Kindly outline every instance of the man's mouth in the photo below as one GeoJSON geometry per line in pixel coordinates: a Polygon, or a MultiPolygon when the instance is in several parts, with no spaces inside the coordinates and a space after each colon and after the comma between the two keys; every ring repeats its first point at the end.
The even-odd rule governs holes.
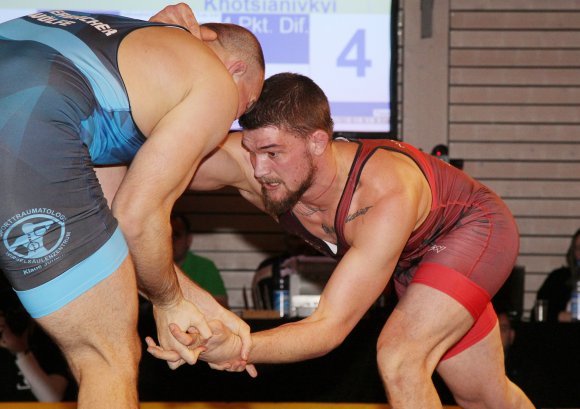
{"type": "Polygon", "coordinates": [[[270,180],[271,181],[263,180],[262,179],[261,183],[264,189],[269,190],[273,190],[277,188],[281,185],[281,182],[280,181],[276,181],[270,180]]]}

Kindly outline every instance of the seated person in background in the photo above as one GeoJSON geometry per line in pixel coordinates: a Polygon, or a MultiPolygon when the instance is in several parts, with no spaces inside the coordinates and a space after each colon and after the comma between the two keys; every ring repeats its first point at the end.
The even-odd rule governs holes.
{"type": "Polygon", "coordinates": [[[0,365],[2,372],[0,379],[0,401],[25,401],[56,402],[65,400],[67,390],[72,391],[75,385],[70,374],[67,363],[57,347],[28,314],[6,281],[2,280],[0,287],[0,346],[2,350],[0,356],[0,365]]]}
{"type": "Polygon", "coordinates": [[[222,278],[218,269],[213,261],[207,258],[194,254],[190,249],[193,238],[188,220],[183,214],[179,214],[173,213],[171,218],[173,249],[173,258],[175,262],[189,278],[211,294],[223,307],[228,308],[228,298],[226,289],[222,278]]]}
{"type": "Polygon", "coordinates": [[[499,306],[494,303],[494,308],[496,309],[496,313],[498,317],[499,326],[502,345],[506,359],[510,348],[514,342],[516,333],[514,326],[514,319],[510,317],[509,310],[500,306],[499,306]]]}
{"type": "Polygon", "coordinates": [[[267,258],[260,263],[257,268],[252,281],[252,296],[255,309],[273,309],[273,304],[274,278],[280,276],[280,272],[285,261],[294,256],[303,255],[322,255],[299,237],[289,233],[284,233],[284,244],[287,249],[283,253],[267,258]]]}
{"type": "Polygon", "coordinates": [[[578,229],[572,237],[570,246],[566,255],[566,265],[555,270],[550,273],[538,291],[537,296],[537,300],[548,300],[548,305],[547,320],[554,322],[556,321],[567,322],[571,321],[571,316],[569,308],[568,308],[574,284],[574,279],[579,275],[580,253],[580,229],[578,229]]]}

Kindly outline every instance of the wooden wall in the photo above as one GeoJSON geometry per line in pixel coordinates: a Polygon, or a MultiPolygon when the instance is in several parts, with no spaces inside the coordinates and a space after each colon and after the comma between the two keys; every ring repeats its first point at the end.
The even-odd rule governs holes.
{"type": "Polygon", "coordinates": [[[531,308],[537,290],[549,271],[562,265],[572,235],[580,225],[580,2],[565,0],[513,0],[495,1],[451,0],[449,14],[449,105],[448,138],[451,156],[465,159],[465,171],[489,186],[503,197],[515,215],[521,233],[521,247],[518,263],[526,267],[525,292],[525,308],[531,308]]]}
{"type": "MultiPolygon", "coordinates": [[[[570,237],[580,225],[580,2],[576,0],[443,0],[435,2],[432,37],[425,39],[419,35],[420,1],[401,0],[399,91],[399,129],[403,130],[402,139],[428,151],[437,143],[449,144],[451,157],[465,159],[465,171],[489,186],[504,198],[514,213],[521,233],[521,248],[518,263],[526,268],[524,309],[531,309],[538,288],[549,271],[563,264],[570,237]]],[[[237,311],[243,307],[243,289],[249,287],[254,269],[262,259],[283,249],[281,231],[275,223],[245,202],[231,189],[207,194],[186,194],[178,204],[178,208],[188,213],[196,233],[192,248],[198,253],[212,258],[221,270],[227,286],[232,308],[237,311]]]]}
{"type": "Polygon", "coordinates": [[[245,289],[248,302],[251,306],[250,288],[253,275],[256,268],[261,261],[272,255],[283,252],[283,232],[275,221],[246,201],[234,189],[223,189],[215,192],[186,193],[176,204],[175,210],[185,213],[190,220],[194,235],[191,247],[195,253],[208,257],[215,262],[223,277],[228,294],[230,308],[237,312],[244,308],[244,291],[245,289]]]}

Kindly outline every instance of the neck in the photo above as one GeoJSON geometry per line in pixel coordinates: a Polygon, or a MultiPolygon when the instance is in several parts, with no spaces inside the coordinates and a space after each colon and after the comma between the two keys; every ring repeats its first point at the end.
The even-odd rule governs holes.
{"type": "Polygon", "coordinates": [[[338,173],[338,167],[333,155],[329,168],[329,171],[321,175],[325,180],[331,180],[327,183],[323,183],[320,191],[311,192],[317,195],[311,198],[306,195],[302,197],[298,204],[307,209],[305,212],[298,209],[299,214],[309,215],[319,211],[324,211],[332,207],[333,196],[328,193],[334,191],[333,187],[335,186],[338,173]],[[332,172],[331,178],[328,172],[332,172]],[[328,175],[328,177],[324,176],[328,175]]]}
{"type": "Polygon", "coordinates": [[[329,183],[320,194],[310,201],[313,203],[315,203],[319,201],[333,186],[337,176],[338,172],[337,168],[338,167],[334,166],[334,173],[329,183]]]}

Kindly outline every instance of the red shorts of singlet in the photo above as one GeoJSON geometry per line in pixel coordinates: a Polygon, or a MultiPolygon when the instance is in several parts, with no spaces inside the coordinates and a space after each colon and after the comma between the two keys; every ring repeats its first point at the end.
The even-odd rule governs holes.
{"type": "Polygon", "coordinates": [[[465,276],[445,266],[437,265],[433,263],[425,263],[417,270],[412,283],[420,283],[441,291],[450,296],[462,304],[471,314],[475,322],[469,331],[465,334],[463,338],[459,341],[444,354],[441,360],[449,359],[454,356],[475,344],[489,334],[496,324],[497,318],[496,314],[490,301],[490,297],[488,293],[465,276]]]}
{"type": "Polygon", "coordinates": [[[452,230],[441,235],[429,243],[429,249],[407,273],[411,281],[394,280],[399,297],[403,294],[407,285],[415,283],[423,284],[443,292],[457,301],[467,309],[475,321],[472,327],[459,342],[446,352],[442,359],[449,359],[473,345],[489,334],[496,324],[497,318],[490,301],[501,287],[513,269],[519,248],[519,236],[516,224],[506,207],[499,201],[492,200],[481,205],[471,205],[470,210],[452,230]]]}

